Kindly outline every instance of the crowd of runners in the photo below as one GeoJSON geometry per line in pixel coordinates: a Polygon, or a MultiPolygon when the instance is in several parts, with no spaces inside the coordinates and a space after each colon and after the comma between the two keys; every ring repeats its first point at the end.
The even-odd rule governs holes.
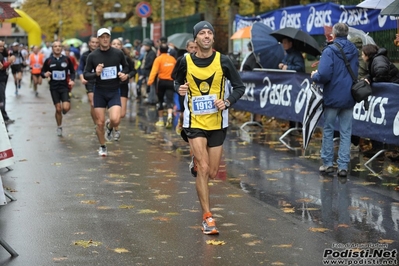
{"type": "Polygon", "coordinates": [[[229,58],[213,49],[215,30],[209,22],[201,21],[193,27],[193,39],[187,41],[186,50],[177,50],[164,36],[155,44],[151,39],[145,39],[140,46],[135,40],[133,47],[130,41],[116,38],[112,39],[110,30],[106,28],[98,29],[96,36],[91,36],[86,52],[79,50],[72,46],[64,45],[59,41],[48,43],[42,47],[31,47],[30,52],[15,42],[10,49],[6,49],[4,43],[0,43],[0,81],[5,80],[0,87],[1,91],[2,114],[7,124],[12,121],[7,115],[5,107],[5,90],[8,78],[1,79],[2,74],[6,78],[10,67],[15,81],[15,95],[21,89],[22,75],[31,75],[31,88],[38,97],[38,86],[45,80],[48,85],[55,109],[56,129],[57,135],[61,137],[63,133],[63,117],[70,109],[71,92],[77,79],[85,86],[90,106],[90,112],[95,128],[99,144],[98,154],[103,157],[108,155],[107,142],[119,141],[121,137],[119,126],[121,120],[126,114],[127,103],[128,99],[157,104],[158,120],[154,125],[158,127],[172,128],[173,114],[179,115],[176,131],[190,146],[192,157],[190,172],[196,179],[196,188],[203,213],[202,228],[204,234],[219,234],[210,210],[208,180],[216,177],[222,154],[222,146],[226,136],[228,124],[228,108],[236,102],[244,93],[245,87],[235,66],[229,58]],[[230,80],[232,91],[226,90],[225,79],[230,80]],[[151,93],[156,95],[156,102],[149,97],[151,93]]]}

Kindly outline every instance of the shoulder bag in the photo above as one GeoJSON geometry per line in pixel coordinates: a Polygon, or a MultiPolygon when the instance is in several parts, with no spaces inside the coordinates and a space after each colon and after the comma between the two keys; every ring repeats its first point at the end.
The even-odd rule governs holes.
{"type": "Polygon", "coordinates": [[[352,78],[353,82],[353,84],[351,88],[351,92],[352,96],[357,103],[364,101],[364,104],[365,110],[368,110],[369,105],[368,100],[368,96],[372,95],[372,90],[370,84],[364,80],[358,80],[354,73],[346,56],[342,48],[338,43],[334,43],[341,53],[345,62],[345,64],[352,78]]]}

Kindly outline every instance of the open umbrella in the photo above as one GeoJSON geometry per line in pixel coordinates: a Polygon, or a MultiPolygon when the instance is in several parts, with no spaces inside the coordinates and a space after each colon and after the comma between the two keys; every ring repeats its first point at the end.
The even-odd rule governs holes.
{"type": "Polygon", "coordinates": [[[247,27],[242,28],[235,32],[235,33],[229,38],[233,40],[236,39],[242,39],[251,38],[251,26],[247,26],[247,27]]]}
{"type": "Polygon", "coordinates": [[[272,29],[266,25],[260,22],[256,22],[252,25],[251,32],[251,40],[254,54],[257,61],[263,68],[268,68],[277,69],[279,64],[284,57],[284,50],[283,48],[274,37],[270,35],[272,29]]]}
{"type": "Polygon", "coordinates": [[[366,0],[356,5],[357,7],[373,9],[382,9],[386,8],[389,4],[393,2],[395,0],[366,0]]]}
{"type": "Polygon", "coordinates": [[[319,121],[324,110],[323,107],[323,96],[321,92],[320,87],[313,83],[310,87],[306,92],[307,101],[305,110],[303,118],[303,124],[302,128],[303,136],[303,148],[306,150],[307,147],[318,122],[319,121]]]}
{"type": "Polygon", "coordinates": [[[82,45],[83,42],[80,40],[76,38],[70,38],[72,39],[67,39],[62,42],[62,45],[69,45],[67,46],[73,45],[74,47],[78,47],[82,45]]]}
{"type": "Polygon", "coordinates": [[[348,37],[349,40],[355,37],[359,37],[362,41],[363,46],[364,45],[369,44],[375,44],[373,38],[363,31],[352,27],[347,27],[349,28],[348,37]]]}
{"type": "Polygon", "coordinates": [[[395,16],[399,16],[399,0],[395,0],[383,9],[382,10],[380,14],[380,15],[395,16]]]}
{"type": "Polygon", "coordinates": [[[307,53],[311,55],[316,56],[321,54],[319,47],[319,45],[315,39],[307,33],[299,29],[291,27],[287,27],[280,29],[273,32],[269,34],[273,36],[280,42],[285,38],[289,37],[289,38],[293,39],[293,46],[298,50],[307,53]]]}
{"type": "Polygon", "coordinates": [[[12,19],[10,18],[20,17],[20,15],[11,7],[9,3],[1,2],[0,3],[0,20],[3,21],[6,19],[12,19]]]}
{"type": "Polygon", "coordinates": [[[188,40],[193,39],[193,34],[191,33],[177,33],[170,35],[168,38],[168,43],[172,43],[177,49],[184,49],[186,48],[186,44],[188,40]]]}

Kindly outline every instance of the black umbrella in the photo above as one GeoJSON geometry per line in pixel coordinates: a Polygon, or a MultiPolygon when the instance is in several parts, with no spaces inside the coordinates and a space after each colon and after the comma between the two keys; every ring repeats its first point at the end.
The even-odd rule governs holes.
{"type": "Polygon", "coordinates": [[[399,0],[396,0],[390,4],[385,8],[381,11],[380,15],[395,16],[399,16],[399,0]]]}
{"type": "Polygon", "coordinates": [[[302,128],[303,136],[303,148],[306,150],[307,147],[318,122],[319,121],[324,110],[323,107],[323,97],[322,93],[320,89],[316,84],[312,84],[312,85],[306,92],[307,102],[303,118],[303,124],[302,128]]]}
{"type": "Polygon", "coordinates": [[[287,27],[272,32],[272,33],[269,34],[273,36],[280,42],[285,38],[289,37],[289,38],[293,39],[293,46],[298,50],[307,53],[311,55],[316,56],[321,54],[319,47],[319,45],[315,39],[307,33],[299,29],[298,29],[291,27],[287,27]]]}
{"type": "Polygon", "coordinates": [[[16,17],[20,17],[20,16],[11,6],[10,8],[10,3],[8,3],[0,2],[0,20],[10,19],[16,17]]]}

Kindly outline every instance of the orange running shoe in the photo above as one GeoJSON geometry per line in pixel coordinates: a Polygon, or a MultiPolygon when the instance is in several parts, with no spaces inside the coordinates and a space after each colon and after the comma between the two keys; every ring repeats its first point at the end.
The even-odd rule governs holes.
{"type": "Polygon", "coordinates": [[[217,228],[216,227],[215,221],[212,216],[208,216],[202,223],[202,230],[204,234],[209,235],[219,234],[219,232],[217,228]]]}

